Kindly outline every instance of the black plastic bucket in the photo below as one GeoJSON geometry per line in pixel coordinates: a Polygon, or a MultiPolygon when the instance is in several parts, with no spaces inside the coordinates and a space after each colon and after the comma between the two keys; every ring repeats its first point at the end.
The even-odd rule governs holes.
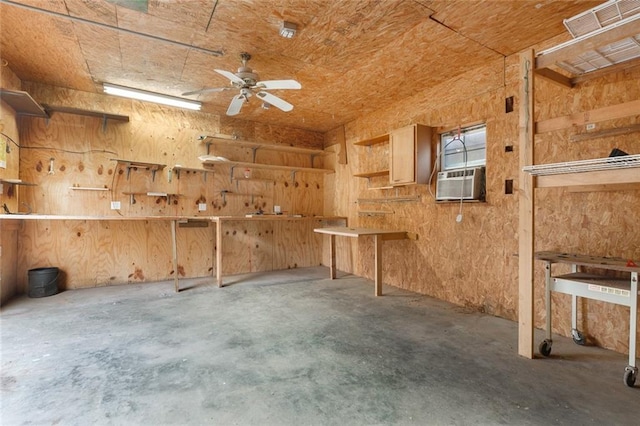
{"type": "Polygon", "coordinates": [[[58,287],[59,269],[56,267],[47,267],[43,268],[39,268],[28,270],[28,279],[29,287],[28,296],[32,298],[44,297],[53,295],[58,292],[58,287]]]}

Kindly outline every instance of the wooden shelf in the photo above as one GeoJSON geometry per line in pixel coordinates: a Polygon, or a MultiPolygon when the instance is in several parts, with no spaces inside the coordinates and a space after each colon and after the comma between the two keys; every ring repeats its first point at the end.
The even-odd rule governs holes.
{"type": "Polygon", "coordinates": [[[130,204],[135,204],[136,202],[135,197],[138,196],[155,197],[159,197],[166,198],[167,203],[170,203],[172,198],[176,198],[180,197],[180,194],[169,193],[161,192],[122,192],[122,194],[130,197],[130,204]]]}
{"type": "Polygon", "coordinates": [[[261,149],[275,151],[297,154],[302,154],[316,156],[327,155],[333,153],[318,149],[313,149],[296,147],[292,146],[253,142],[239,139],[232,139],[231,137],[222,135],[216,136],[200,136],[199,140],[208,145],[217,145],[247,148],[257,150],[261,149]]]}
{"type": "Polygon", "coordinates": [[[264,195],[262,194],[247,193],[235,192],[227,190],[223,190],[219,192],[222,197],[223,202],[226,202],[226,197],[229,196],[246,197],[250,197],[251,199],[251,203],[253,203],[256,197],[260,198],[264,198],[264,195]]]}
{"type": "Polygon", "coordinates": [[[181,172],[194,173],[203,173],[206,181],[206,175],[209,173],[214,173],[214,171],[209,169],[199,168],[194,168],[179,166],[177,165],[170,169],[169,173],[169,177],[168,181],[171,182],[172,180],[172,175],[174,172],[179,180],[181,172]]]}
{"type": "Polygon", "coordinates": [[[161,170],[167,166],[163,164],[153,163],[141,162],[128,160],[118,159],[110,159],[124,165],[128,168],[140,168],[149,170],[154,171],[161,170]]]}
{"type": "Polygon", "coordinates": [[[14,110],[18,115],[35,116],[33,117],[50,118],[44,108],[33,99],[27,92],[21,91],[15,91],[3,89],[0,89],[0,99],[5,102],[14,109],[14,110]]]}
{"type": "Polygon", "coordinates": [[[222,165],[232,167],[236,167],[236,166],[260,169],[273,170],[278,170],[296,172],[323,173],[327,174],[335,172],[333,170],[320,168],[310,168],[287,166],[282,166],[258,163],[240,162],[235,161],[214,159],[214,156],[201,156],[200,158],[204,165],[209,166],[222,165]]]}
{"type": "Polygon", "coordinates": [[[263,194],[249,193],[236,192],[227,190],[222,190],[221,193],[222,194],[230,195],[235,196],[250,196],[255,197],[253,196],[262,197],[264,196],[263,194]]]}
{"type": "Polygon", "coordinates": [[[390,214],[394,214],[394,212],[393,211],[373,210],[359,210],[358,213],[359,216],[381,216],[390,214]]]}
{"type": "Polygon", "coordinates": [[[360,141],[354,142],[353,144],[357,146],[366,146],[370,147],[370,146],[389,142],[389,134],[385,134],[376,137],[360,141]]]}
{"type": "Polygon", "coordinates": [[[116,161],[117,163],[125,166],[127,170],[127,179],[129,178],[131,169],[143,169],[148,170],[152,172],[152,179],[155,180],[155,175],[157,171],[165,168],[166,166],[165,164],[151,163],[135,161],[120,159],[111,159],[111,161],[116,161]]]}
{"type": "Polygon", "coordinates": [[[93,117],[100,118],[104,120],[112,120],[124,122],[129,122],[129,117],[127,116],[97,111],[75,108],[59,106],[51,106],[45,104],[44,107],[48,114],[50,115],[54,112],[66,113],[71,114],[87,116],[93,117]]]}
{"type": "Polygon", "coordinates": [[[587,160],[527,166],[523,167],[523,171],[536,177],[535,187],[540,188],[582,186],[629,184],[640,183],[640,155],[628,155],[626,156],[610,157],[587,160]]]}
{"type": "Polygon", "coordinates": [[[0,178],[0,183],[5,183],[13,185],[30,186],[37,186],[37,184],[25,182],[19,179],[0,178]]]}
{"type": "Polygon", "coordinates": [[[109,191],[109,188],[105,187],[85,187],[77,186],[73,186],[68,188],[72,190],[89,191],[109,191]]]}
{"type": "Polygon", "coordinates": [[[393,197],[371,198],[361,198],[357,199],[357,203],[378,203],[401,202],[410,202],[419,201],[421,197],[417,196],[406,196],[402,197],[402,196],[393,197]]]}
{"type": "Polygon", "coordinates": [[[233,181],[239,182],[244,181],[262,182],[273,183],[274,181],[273,179],[259,178],[251,178],[237,177],[233,177],[233,181]]]}
{"type": "Polygon", "coordinates": [[[368,186],[367,190],[379,190],[392,189],[396,187],[389,185],[388,185],[387,186],[369,187],[368,186]]]}
{"type": "Polygon", "coordinates": [[[180,196],[180,194],[161,192],[157,192],[149,191],[147,192],[122,192],[122,194],[127,195],[137,195],[153,197],[175,197],[180,196]]]}
{"type": "Polygon", "coordinates": [[[389,170],[379,170],[381,171],[376,171],[361,173],[355,174],[353,175],[354,177],[365,178],[380,177],[389,175],[389,170]]]}

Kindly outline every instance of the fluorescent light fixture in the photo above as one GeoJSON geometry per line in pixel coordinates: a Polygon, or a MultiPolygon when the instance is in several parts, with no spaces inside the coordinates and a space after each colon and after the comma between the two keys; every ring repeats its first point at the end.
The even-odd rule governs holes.
{"type": "Polygon", "coordinates": [[[161,104],[194,110],[201,110],[201,103],[199,102],[146,91],[115,85],[108,83],[103,83],[103,87],[104,93],[117,96],[161,104]]]}
{"type": "Polygon", "coordinates": [[[285,21],[283,21],[283,23],[280,29],[279,34],[283,37],[288,38],[292,38],[295,34],[297,29],[297,25],[293,23],[285,21]]]}

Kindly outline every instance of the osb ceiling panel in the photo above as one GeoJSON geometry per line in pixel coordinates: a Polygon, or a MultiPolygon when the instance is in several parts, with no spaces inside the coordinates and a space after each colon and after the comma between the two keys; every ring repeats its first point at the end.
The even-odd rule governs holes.
{"type": "MultiPolygon", "coordinates": [[[[241,64],[239,54],[246,51],[253,56],[248,65],[263,79],[297,79],[302,85],[302,90],[281,90],[271,92],[294,104],[294,110],[286,114],[274,107],[262,110],[260,101],[253,96],[238,117],[271,125],[283,125],[319,131],[327,131],[363,115],[388,106],[475,68],[566,32],[561,21],[601,3],[592,1],[510,0],[479,1],[473,0],[94,0],[0,0],[0,56],[20,79],[91,92],[100,92],[102,82],[108,82],[178,96],[184,92],[229,85],[227,79],[215,72],[216,68],[235,72],[241,64]],[[298,24],[298,32],[292,40],[279,37],[278,31],[283,20],[298,24]]],[[[203,111],[224,115],[231,98],[238,92],[233,90],[189,96],[203,102],[203,111]]]]}

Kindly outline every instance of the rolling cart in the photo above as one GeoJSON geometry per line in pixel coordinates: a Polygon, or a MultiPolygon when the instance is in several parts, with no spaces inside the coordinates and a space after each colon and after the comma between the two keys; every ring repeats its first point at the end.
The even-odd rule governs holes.
{"type": "Polygon", "coordinates": [[[534,257],[545,262],[546,337],[539,345],[539,353],[546,357],[550,355],[552,347],[551,304],[551,292],[557,292],[572,295],[572,329],[571,334],[575,343],[581,345],[585,344],[585,338],[577,327],[577,298],[582,297],[630,307],[629,356],[629,363],[624,372],[623,381],[629,388],[634,386],[638,373],[638,369],[636,365],[636,349],[638,294],[638,274],[640,270],[640,261],[636,262],[617,258],[597,257],[557,252],[537,252],[534,257]],[[619,278],[578,272],[579,266],[630,273],[630,278],[619,278]],[[572,272],[568,274],[553,276],[551,270],[554,263],[570,264],[572,272]]]}

